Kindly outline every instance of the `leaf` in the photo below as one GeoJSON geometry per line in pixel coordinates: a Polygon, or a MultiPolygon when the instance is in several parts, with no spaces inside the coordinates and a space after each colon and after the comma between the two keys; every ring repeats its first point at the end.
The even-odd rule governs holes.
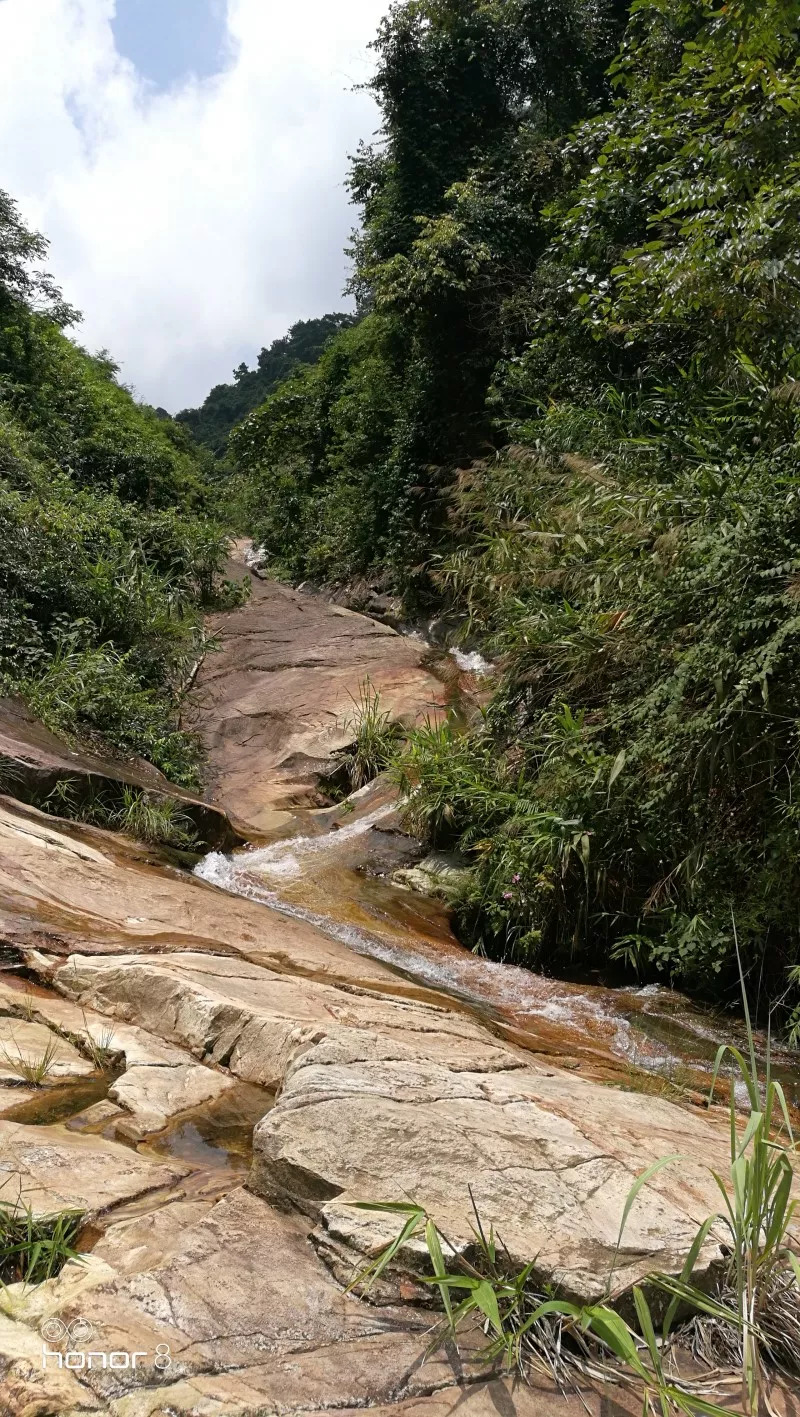
{"type": "MultiPolygon", "coordinates": [[[[445,1265],[437,1228],[432,1220],[428,1219],[425,1228],[425,1239],[432,1262],[436,1278],[441,1281],[447,1277],[445,1265]]],[[[451,1329],[453,1325],[453,1314],[447,1284],[439,1283],[439,1290],[451,1329]]]]}
{"type": "Polygon", "coordinates": [[[612,766],[609,776],[608,785],[609,791],[620,775],[625,765],[626,759],[626,753],[625,749],[621,749],[617,755],[612,766]]]}
{"type": "Polygon", "coordinates": [[[641,1377],[647,1378],[648,1374],[641,1361],[636,1343],[630,1329],[620,1315],[605,1305],[587,1307],[582,1312],[583,1322],[615,1355],[641,1377]]]}
{"type": "Polygon", "coordinates": [[[489,1281],[483,1280],[477,1284],[473,1292],[473,1298],[475,1303],[485,1315],[500,1336],[504,1336],[504,1329],[500,1315],[496,1294],[489,1281]]]}
{"type": "MultiPolygon", "coordinates": [[[[714,1224],[718,1222],[719,1216],[713,1215],[703,1221],[697,1232],[688,1252],[681,1271],[680,1282],[688,1285],[690,1281],[701,1250],[714,1224]]],[[[680,1303],[680,1296],[675,1294],[665,1314],[662,1329],[663,1337],[666,1339],[675,1317],[680,1303]]]]}
{"type": "Polygon", "coordinates": [[[616,1270],[619,1253],[625,1227],[633,1205],[643,1187],[657,1174],[666,1167],[682,1159],[680,1153],[661,1158],[652,1164],[637,1177],[628,1193],[623,1210],[620,1228],[607,1284],[607,1292],[610,1292],[613,1276],[616,1270]]]}

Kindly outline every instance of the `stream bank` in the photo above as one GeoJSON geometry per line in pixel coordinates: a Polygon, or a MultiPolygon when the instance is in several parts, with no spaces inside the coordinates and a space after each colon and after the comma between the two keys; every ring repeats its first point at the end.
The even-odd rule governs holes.
{"type": "MultiPolygon", "coordinates": [[[[90,1039],[117,1059],[105,1095],[53,1120],[45,1086],[38,1120],[0,1119],[0,1168],[38,1214],[73,1205],[85,1215],[85,1259],[34,1290],[13,1285],[0,1296],[0,1412],[14,1416],[231,1417],[368,1408],[385,1414],[572,1414],[586,1409],[543,1390],[487,1378],[466,1352],[423,1360],[431,1315],[401,1289],[368,1305],[343,1288],[368,1253],[394,1233],[395,1221],[356,1209],[357,1201],[413,1198],[428,1207],[457,1245],[469,1244],[472,1218],[468,1187],[517,1260],[535,1259],[540,1279],[583,1301],[601,1296],[613,1258],[622,1208],[634,1176],[664,1153],[689,1153],[692,1160],[655,1176],[632,1213],[614,1279],[620,1289],[657,1267],[678,1269],[699,1222],[717,1203],[706,1163],[726,1164],[725,1118],[630,1086],[637,1069],[623,1044],[634,1025],[606,992],[559,984],[471,957],[451,938],[442,907],[391,885],[392,862],[407,849],[380,784],[361,796],[353,812],[314,809],[296,772],[296,741],[279,715],[286,705],[286,669],[256,671],[247,742],[236,746],[259,819],[261,842],[229,857],[216,853],[193,878],[121,836],[56,820],[10,799],[0,799],[0,927],[6,948],[0,1005],[7,1018],[50,1029],[84,1058],[90,1039]],[[79,1320],[92,1332],[74,1350],[145,1354],[138,1368],[41,1365],[42,1325],[57,1320],[68,1334],[79,1320]]],[[[305,622],[303,654],[321,715],[325,664],[341,652],[341,623],[293,592],[305,622]]],[[[405,646],[413,688],[403,681],[408,714],[429,711],[431,686],[405,646]]],[[[637,1410],[617,1389],[586,1396],[593,1417],[637,1410]]],[[[263,601],[262,615],[276,644],[275,600],[263,601]]],[[[718,1237],[711,1236],[701,1259],[705,1267],[719,1259],[718,1237]]],[[[335,711],[326,709],[319,732],[327,735],[335,711]]]]}

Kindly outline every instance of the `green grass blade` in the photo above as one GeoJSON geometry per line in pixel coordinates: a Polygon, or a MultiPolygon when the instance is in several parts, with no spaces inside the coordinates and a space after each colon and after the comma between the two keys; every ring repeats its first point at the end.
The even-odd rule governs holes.
{"type": "Polygon", "coordinates": [[[632,1207],[643,1187],[657,1174],[667,1166],[672,1164],[681,1159],[680,1153],[658,1159],[637,1177],[628,1193],[623,1210],[621,1222],[607,1284],[606,1292],[610,1293],[613,1278],[616,1268],[624,1232],[632,1207]]]}

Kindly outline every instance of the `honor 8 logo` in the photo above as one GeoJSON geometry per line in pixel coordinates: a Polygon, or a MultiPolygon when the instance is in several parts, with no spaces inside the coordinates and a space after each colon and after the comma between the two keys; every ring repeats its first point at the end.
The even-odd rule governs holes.
{"type": "MultiPolygon", "coordinates": [[[[77,1371],[96,1368],[110,1369],[118,1371],[137,1368],[138,1360],[147,1360],[150,1356],[147,1351],[119,1351],[108,1352],[87,1348],[96,1339],[96,1330],[88,1320],[80,1317],[68,1324],[54,1316],[43,1322],[40,1329],[43,1340],[42,1355],[42,1368],[55,1367],[77,1371]]],[[[159,1371],[166,1372],[172,1363],[169,1345],[161,1343],[156,1346],[151,1364],[159,1371]]]]}

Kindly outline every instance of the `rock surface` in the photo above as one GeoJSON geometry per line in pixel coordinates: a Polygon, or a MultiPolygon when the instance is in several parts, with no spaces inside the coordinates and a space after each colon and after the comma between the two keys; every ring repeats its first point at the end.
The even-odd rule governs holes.
{"type": "Polygon", "coordinates": [[[363,683],[368,679],[391,717],[413,720],[434,714],[444,701],[445,689],[423,665],[425,644],[397,634],[388,626],[316,597],[253,576],[251,599],[242,609],[214,617],[211,624],[221,641],[221,649],[205,658],[194,685],[187,721],[200,732],[207,748],[213,799],[223,807],[236,826],[255,835],[273,828],[287,809],[314,803],[319,772],[330,763],[332,753],[353,739],[344,721],[353,713],[363,683]]]}
{"type": "Polygon", "coordinates": [[[238,838],[222,812],[213,805],[174,785],[153,765],[139,758],[121,760],[102,757],[85,748],[76,749],[31,716],[22,702],[15,698],[2,697],[0,703],[0,781],[5,780],[18,799],[40,804],[57,785],[68,783],[76,800],[82,801],[107,784],[117,788],[133,787],[176,802],[193,823],[201,841],[225,849],[236,844],[238,838]]]}
{"type": "MultiPolygon", "coordinates": [[[[247,962],[184,953],[168,957],[76,957],[54,974],[57,986],[123,1020],[136,1015],[146,1028],[262,1087],[280,1090],[278,1102],[256,1129],[251,1188],[270,1199],[302,1210],[358,1254],[368,1253],[396,1233],[396,1217],[365,1216],[352,1202],[409,1198],[427,1207],[452,1239],[468,1241],[473,1219],[467,1181],[485,1220],[495,1225],[516,1262],[535,1258],[542,1283],[555,1284],[579,1302],[595,1302],[606,1289],[626,1197],[638,1173],[663,1155],[683,1153],[702,1158],[658,1174],[634,1208],[618,1260],[614,1287],[624,1288],[656,1269],[678,1271],[701,1221],[716,1208],[716,1187],[707,1165],[725,1166],[726,1134],[669,1102],[620,1092],[533,1063],[519,1050],[500,1044],[478,1025],[439,1006],[385,998],[351,987],[346,994],[327,984],[269,975],[247,962]]],[[[711,1241],[704,1257],[710,1263],[719,1253],[711,1241]]]]}
{"type": "Polygon", "coordinates": [[[0,1120],[0,1183],[4,1182],[2,1199],[12,1205],[18,1201],[38,1215],[51,1215],[63,1209],[80,1210],[88,1217],[102,1215],[121,1203],[174,1184],[186,1174],[186,1168],[178,1163],[157,1164],[121,1145],[103,1138],[72,1133],[59,1126],[39,1127],[0,1120]]]}
{"type": "MultiPolygon", "coordinates": [[[[64,1040],[108,1039],[126,1067],[108,1099],[85,1109],[67,1126],[0,1121],[0,1169],[39,1212],[73,1205],[100,1219],[91,1255],[42,1286],[0,1288],[0,1415],[6,1417],[250,1417],[371,1411],[381,1417],[614,1417],[641,1411],[641,1401],[615,1388],[571,1402],[545,1390],[485,1379],[470,1335],[460,1358],[451,1349],[425,1360],[431,1313],[414,1305],[414,1287],[398,1283],[403,1304],[380,1292],[371,1305],[344,1291],[354,1267],[397,1231],[397,1221],[355,1207],[356,1200],[414,1199],[427,1206],[457,1245],[468,1241],[472,1218],[468,1187],[515,1257],[535,1260],[538,1276],[583,1299],[599,1296],[612,1263],[622,1209],[634,1175],[666,1152],[690,1157],[653,1177],[632,1210],[613,1280],[618,1289],[657,1266],[678,1268],[699,1222],[719,1201],[705,1166],[726,1161],[725,1120],[561,1071],[518,1044],[536,1045],[536,1023],[520,1036],[494,1031],[459,1002],[349,948],[316,928],[153,863],[147,850],[101,831],[66,824],[0,799],[0,932],[43,986],[0,978],[0,1007],[16,1026],[26,990],[36,995],[29,1023],[64,1040]],[[155,1156],[139,1138],[169,1123],[224,1107],[245,1081],[277,1094],[258,1093],[252,1167],[247,1182],[233,1165],[211,1177],[192,1162],[155,1156]],[[42,1364],[42,1324],[76,1325],[71,1351],[141,1354],[140,1368],[42,1364]],[[93,1128],[127,1128],[128,1145],[91,1133],[93,1128]]],[[[260,581],[248,608],[219,620],[226,644],[201,670],[194,712],[209,740],[219,799],[257,831],[275,824],[276,810],[309,797],[315,766],[342,740],[341,718],[367,672],[392,712],[413,715],[440,701],[441,688],[422,666],[418,646],[361,617],[260,581]]],[[[712,1236],[704,1260],[718,1252],[712,1236]]]]}
{"type": "MultiPolygon", "coordinates": [[[[13,1308],[17,1322],[0,1322],[0,1373],[5,1369],[0,1410],[15,1417],[78,1417],[93,1411],[113,1417],[266,1417],[275,1414],[374,1411],[405,1417],[446,1417],[467,1412],[473,1417],[576,1417],[581,1413],[600,1414],[598,1399],[553,1404],[553,1394],[504,1381],[487,1382],[469,1356],[474,1339],[460,1359],[452,1351],[422,1361],[431,1314],[409,1307],[368,1306],[343,1292],[309,1246],[304,1225],[239,1189],[212,1207],[178,1202],[164,1208],[155,1219],[127,1221],[108,1230],[83,1270],[72,1265],[55,1281],[39,1290],[0,1296],[0,1308],[13,1308]],[[56,1318],[68,1326],[80,1318],[86,1336],[68,1344],[74,1353],[141,1353],[135,1374],[94,1367],[77,1373],[41,1364],[41,1325],[56,1318]],[[155,1367],[157,1351],[166,1367],[155,1367]]],[[[605,1398],[601,1417],[621,1417],[638,1409],[620,1392],[620,1402],[605,1398]]]]}
{"type": "Polygon", "coordinates": [[[395,884],[419,893],[445,899],[467,879],[470,874],[469,864],[463,856],[450,852],[434,852],[426,856],[416,864],[396,870],[391,877],[395,884]]]}
{"type": "Polygon", "coordinates": [[[40,1080],[44,1082],[90,1075],[94,1070],[93,1064],[69,1042],[55,1034],[43,1023],[23,1018],[0,1016],[0,1086],[20,1081],[35,1080],[25,1076],[39,1067],[45,1069],[40,1080]]]}
{"type": "Polygon", "coordinates": [[[234,1086],[232,1078],[195,1064],[186,1063],[172,1066],[146,1064],[128,1068],[125,1073],[110,1089],[109,1096],[130,1115],[125,1124],[125,1135],[137,1139],[162,1130],[172,1118],[218,1099],[234,1086]]]}

